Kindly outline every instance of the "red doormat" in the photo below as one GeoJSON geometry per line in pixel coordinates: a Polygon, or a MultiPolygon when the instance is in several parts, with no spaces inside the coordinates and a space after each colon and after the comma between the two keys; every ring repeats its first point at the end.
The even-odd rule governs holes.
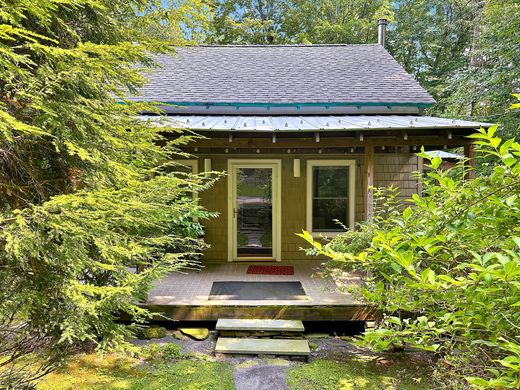
{"type": "Polygon", "coordinates": [[[294,266],[276,266],[254,265],[250,265],[247,270],[247,274],[252,274],[275,275],[294,275],[294,266]]]}

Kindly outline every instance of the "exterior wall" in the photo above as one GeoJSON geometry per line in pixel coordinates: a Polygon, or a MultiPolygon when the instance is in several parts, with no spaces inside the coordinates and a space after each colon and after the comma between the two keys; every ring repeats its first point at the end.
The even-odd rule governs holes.
{"type": "MultiPolygon", "coordinates": [[[[305,253],[298,248],[305,246],[305,242],[294,234],[306,229],[306,202],[307,188],[306,178],[307,160],[331,160],[335,159],[356,160],[355,177],[356,186],[355,191],[355,221],[359,222],[365,218],[366,181],[363,154],[322,155],[314,154],[290,154],[280,155],[270,154],[261,156],[266,159],[280,159],[282,163],[281,173],[282,197],[281,207],[282,217],[282,260],[306,260],[305,253]],[[293,177],[293,161],[296,157],[301,160],[301,172],[300,177],[293,177]]],[[[227,254],[228,220],[227,195],[228,187],[227,178],[223,177],[210,189],[199,195],[200,204],[209,210],[218,212],[221,216],[213,219],[202,221],[205,227],[205,240],[212,246],[204,253],[204,261],[209,262],[227,262],[227,254]]],[[[375,186],[387,186],[394,184],[402,189],[402,196],[406,197],[417,191],[418,186],[411,173],[418,170],[418,158],[411,154],[388,154],[375,154],[375,173],[374,182],[375,186]]],[[[227,159],[260,159],[258,155],[215,154],[213,155],[199,154],[199,172],[204,170],[203,158],[211,158],[212,170],[217,171],[227,171],[227,159]]]]}
{"type": "Polygon", "coordinates": [[[413,154],[395,154],[390,153],[386,154],[375,154],[374,161],[374,187],[388,187],[392,185],[398,187],[400,191],[400,198],[404,200],[408,198],[413,194],[419,192],[419,184],[417,179],[413,174],[421,169],[419,158],[413,154]]]}

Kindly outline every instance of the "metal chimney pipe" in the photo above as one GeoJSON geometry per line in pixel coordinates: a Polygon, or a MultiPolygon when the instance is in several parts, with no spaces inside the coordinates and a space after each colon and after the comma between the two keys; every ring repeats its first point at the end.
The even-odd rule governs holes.
{"type": "Polygon", "coordinates": [[[378,44],[382,45],[384,48],[385,44],[386,28],[386,27],[388,24],[388,20],[383,18],[378,20],[378,44]]]}

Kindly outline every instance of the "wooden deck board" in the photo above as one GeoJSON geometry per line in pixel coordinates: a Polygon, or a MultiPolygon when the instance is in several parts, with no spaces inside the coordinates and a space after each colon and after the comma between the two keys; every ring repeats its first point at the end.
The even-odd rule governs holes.
{"type": "MultiPolygon", "coordinates": [[[[156,321],[216,321],[220,318],[227,319],[270,319],[316,321],[364,321],[378,319],[378,314],[375,308],[358,301],[350,294],[339,288],[331,278],[312,277],[321,268],[321,261],[314,260],[304,261],[284,261],[283,265],[293,265],[295,274],[290,276],[284,275],[253,275],[247,274],[248,263],[208,263],[199,271],[190,270],[185,273],[169,273],[161,280],[156,282],[141,306],[151,311],[156,321]],[[214,301],[208,299],[214,281],[300,281],[309,299],[304,301],[300,300],[244,300],[214,301]]],[[[362,275],[350,274],[346,281],[341,282],[345,285],[355,286],[362,283],[362,275]]]]}

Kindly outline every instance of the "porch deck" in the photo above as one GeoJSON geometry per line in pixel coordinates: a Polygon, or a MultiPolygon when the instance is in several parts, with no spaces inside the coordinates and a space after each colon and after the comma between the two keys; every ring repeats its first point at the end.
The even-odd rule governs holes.
{"type": "MultiPolygon", "coordinates": [[[[156,314],[155,320],[185,320],[211,321],[224,318],[297,319],[311,321],[325,321],[336,320],[340,321],[355,320],[363,321],[374,319],[376,314],[374,309],[354,300],[350,294],[340,291],[332,279],[321,277],[320,269],[321,261],[307,260],[277,263],[253,263],[257,264],[294,266],[294,275],[263,275],[247,274],[247,267],[252,263],[209,263],[199,270],[188,270],[183,273],[171,273],[155,285],[148,295],[148,299],[143,305],[156,314]],[[212,284],[218,281],[249,281],[284,282],[297,281],[301,282],[308,298],[307,300],[208,300],[212,284]]],[[[344,281],[347,285],[361,283],[361,277],[351,274],[344,281]]]]}

